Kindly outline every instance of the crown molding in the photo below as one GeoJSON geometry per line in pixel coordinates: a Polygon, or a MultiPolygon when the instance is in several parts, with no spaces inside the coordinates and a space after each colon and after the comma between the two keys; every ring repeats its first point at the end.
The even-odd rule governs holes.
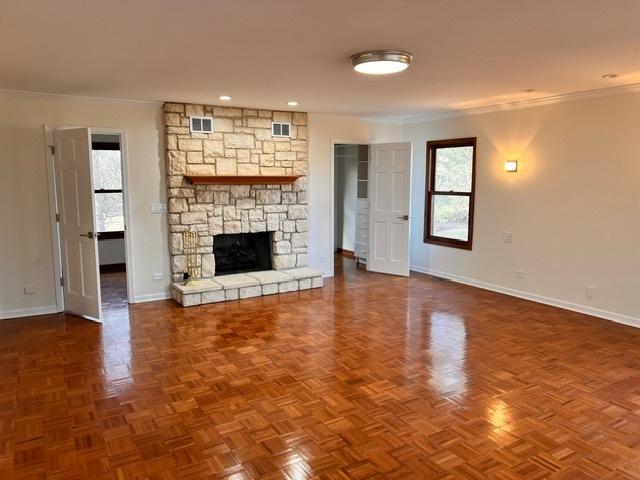
{"type": "Polygon", "coordinates": [[[382,117],[342,115],[317,113],[309,113],[309,118],[314,118],[338,121],[349,121],[369,124],[400,125],[413,124],[465,116],[528,108],[591,98],[603,97],[640,91],[640,83],[601,89],[567,93],[527,100],[504,103],[466,109],[460,109],[437,113],[430,113],[408,117],[382,117]]]}
{"type": "Polygon", "coordinates": [[[60,100],[72,102],[90,102],[137,106],[143,106],[156,105],[160,106],[165,102],[155,101],[125,99],[105,97],[83,96],[30,91],[22,91],[16,90],[0,89],[0,95],[5,96],[20,96],[45,99],[54,100],[60,100]]]}
{"type": "Polygon", "coordinates": [[[402,124],[412,124],[465,116],[528,108],[591,98],[603,97],[633,92],[640,91],[640,82],[636,84],[584,91],[561,94],[528,100],[505,103],[467,109],[454,110],[447,112],[428,114],[405,118],[402,124]]]}
{"type": "Polygon", "coordinates": [[[371,124],[394,125],[401,125],[405,123],[404,118],[393,117],[393,118],[382,117],[364,116],[329,114],[308,112],[308,117],[312,119],[323,119],[333,121],[345,121],[371,124]]]}
{"type": "MultiPolygon", "coordinates": [[[[640,91],[640,83],[628,85],[561,94],[528,100],[504,103],[466,109],[461,109],[435,113],[428,113],[415,116],[403,117],[366,116],[320,113],[308,112],[309,118],[323,119],[333,121],[342,121],[355,122],[376,125],[400,125],[413,124],[465,116],[528,108],[591,98],[603,97],[640,91]]],[[[22,96],[54,100],[61,100],[73,102],[91,102],[135,106],[162,105],[166,102],[161,101],[141,100],[60,94],[41,92],[0,89],[0,96],[22,96]]]]}

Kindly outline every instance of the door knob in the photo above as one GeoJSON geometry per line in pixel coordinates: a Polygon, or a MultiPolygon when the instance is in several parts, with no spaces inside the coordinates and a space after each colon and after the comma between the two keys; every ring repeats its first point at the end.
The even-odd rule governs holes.
{"type": "Polygon", "coordinates": [[[89,231],[87,234],[80,234],[80,236],[86,237],[90,239],[93,239],[94,237],[94,232],[89,231]]]}
{"type": "Polygon", "coordinates": [[[401,219],[407,221],[408,221],[410,217],[408,216],[410,215],[402,215],[404,216],[399,216],[396,218],[401,219]]]}

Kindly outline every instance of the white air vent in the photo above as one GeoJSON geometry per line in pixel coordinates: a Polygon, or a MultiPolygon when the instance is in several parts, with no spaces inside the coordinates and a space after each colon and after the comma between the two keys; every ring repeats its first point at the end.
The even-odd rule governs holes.
{"type": "Polygon", "coordinates": [[[290,123],[284,123],[272,122],[272,136],[279,137],[290,137],[290,131],[291,127],[290,123]]]}
{"type": "Polygon", "coordinates": [[[193,133],[213,133],[213,117],[190,116],[190,131],[193,133]]]}

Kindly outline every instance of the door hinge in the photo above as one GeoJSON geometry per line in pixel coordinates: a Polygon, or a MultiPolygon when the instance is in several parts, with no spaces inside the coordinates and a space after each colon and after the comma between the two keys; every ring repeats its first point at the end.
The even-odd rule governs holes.
{"type": "Polygon", "coordinates": [[[60,278],[60,286],[63,287],[64,285],[64,278],[62,275],[60,278]]]}
{"type": "Polygon", "coordinates": [[[55,217],[56,222],[60,222],[60,215],[61,214],[57,213],[56,212],[55,217]]]}
{"type": "Polygon", "coordinates": [[[54,145],[49,145],[50,153],[51,155],[55,155],[55,149],[54,145]]]}

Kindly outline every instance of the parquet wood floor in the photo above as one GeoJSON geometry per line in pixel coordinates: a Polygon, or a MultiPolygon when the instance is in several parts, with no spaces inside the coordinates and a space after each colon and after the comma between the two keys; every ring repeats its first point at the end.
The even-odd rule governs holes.
{"type": "Polygon", "coordinates": [[[55,315],[0,322],[0,478],[5,479],[311,479],[517,479],[618,480],[640,478],[640,331],[606,321],[416,274],[407,279],[383,276],[353,269],[353,260],[338,257],[338,276],[319,289],[183,309],[168,300],[109,310],[103,327],[71,316],[55,315]]]}

